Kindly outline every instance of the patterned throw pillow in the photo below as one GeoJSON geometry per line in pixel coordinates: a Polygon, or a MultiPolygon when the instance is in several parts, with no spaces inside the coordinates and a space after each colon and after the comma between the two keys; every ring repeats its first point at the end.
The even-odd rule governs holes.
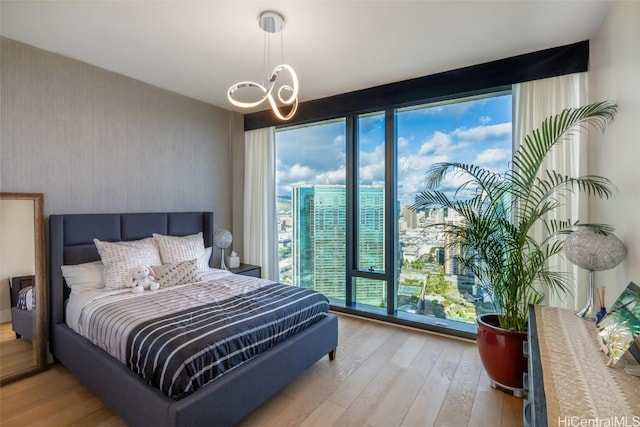
{"type": "Polygon", "coordinates": [[[159,283],[161,288],[169,287],[184,284],[195,282],[200,280],[200,275],[196,265],[196,259],[177,263],[165,264],[157,266],[152,266],[155,276],[155,280],[159,283]]]}
{"type": "Polygon", "coordinates": [[[196,265],[199,272],[205,272],[209,270],[209,259],[211,253],[209,249],[209,256],[206,256],[207,251],[204,246],[204,241],[202,232],[196,234],[185,236],[170,236],[157,234],[153,233],[153,238],[157,245],[160,253],[162,264],[173,264],[192,260],[196,260],[196,265]]]}
{"type": "Polygon", "coordinates": [[[110,242],[104,242],[94,238],[94,241],[104,265],[104,272],[105,290],[112,290],[130,287],[133,281],[132,270],[136,268],[161,264],[160,255],[152,237],[134,241],[110,242]]]}

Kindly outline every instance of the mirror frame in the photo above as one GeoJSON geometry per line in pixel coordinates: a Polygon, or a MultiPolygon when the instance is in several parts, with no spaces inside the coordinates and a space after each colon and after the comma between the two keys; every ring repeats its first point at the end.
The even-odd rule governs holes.
{"type": "Polygon", "coordinates": [[[0,200],[32,200],[34,204],[35,273],[36,293],[36,314],[33,347],[33,357],[35,365],[29,368],[2,376],[0,380],[0,385],[2,385],[45,370],[47,366],[48,328],[48,280],[46,274],[46,261],[44,227],[44,193],[16,193],[0,192],[0,200]]]}

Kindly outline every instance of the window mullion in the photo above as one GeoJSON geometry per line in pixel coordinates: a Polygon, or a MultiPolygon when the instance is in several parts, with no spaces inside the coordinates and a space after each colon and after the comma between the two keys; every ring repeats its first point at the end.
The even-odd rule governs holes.
{"type": "Polygon", "coordinates": [[[356,188],[358,181],[358,158],[357,154],[358,150],[357,133],[357,119],[354,115],[346,117],[346,202],[346,272],[346,294],[345,303],[348,307],[354,304],[354,299],[353,272],[356,268],[356,261],[357,223],[356,225],[357,217],[356,213],[357,205],[357,193],[356,188]]]}
{"type": "Polygon", "coordinates": [[[395,110],[388,108],[385,112],[385,193],[384,197],[385,209],[385,218],[384,225],[386,238],[385,241],[385,271],[387,291],[387,314],[393,315],[396,308],[396,291],[398,274],[397,261],[397,248],[398,244],[397,239],[397,211],[396,207],[397,193],[397,174],[396,170],[397,156],[397,148],[395,118],[395,110]]]}

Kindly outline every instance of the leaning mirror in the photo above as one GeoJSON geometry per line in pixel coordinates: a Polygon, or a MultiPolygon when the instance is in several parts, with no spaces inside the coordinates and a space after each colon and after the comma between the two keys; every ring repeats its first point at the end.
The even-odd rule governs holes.
{"type": "Polygon", "coordinates": [[[43,209],[44,197],[42,193],[0,193],[0,385],[13,381],[45,369],[47,358],[47,283],[45,273],[45,267],[43,209]]]}

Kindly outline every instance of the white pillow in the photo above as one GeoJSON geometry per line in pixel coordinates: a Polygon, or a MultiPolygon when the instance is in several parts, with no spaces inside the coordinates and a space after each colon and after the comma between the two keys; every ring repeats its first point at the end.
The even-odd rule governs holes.
{"type": "Polygon", "coordinates": [[[205,249],[202,231],[196,234],[185,236],[170,236],[157,234],[153,233],[153,238],[157,245],[160,253],[162,264],[175,264],[196,259],[197,271],[204,272],[209,270],[209,261],[211,253],[211,248],[205,249]]]}
{"type": "Polygon", "coordinates": [[[94,238],[94,242],[104,264],[104,270],[105,290],[112,290],[130,287],[133,281],[132,270],[141,267],[145,267],[161,264],[160,255],[152,237],[139,240],[133,241],[109,242],[104,242],[94,238]]]}
{"type": "Polygon", "coordinates": [[[35,307],[35,295],[33,287],[28,287],[31,288],[27,291],[26,298],[26,308],[28,311],[32,311],[35,307]]]}
{"type": "Polygon", "coordinates": [[[92,262],[74,265],[62,265],[61,269],[67,285],[71,289],[71,293],[74,294],[91,291],[99,289],[103,289],[105,285],[103,273],[104,269],[104,265],[102,261],[92,262]]]}
{"type": "Polygon", "coordinates": [[[201,273],[210,271],[211,269],[209,262],[211,258],[212,251],[212,247],[207,247],[202,255],[200,259],[197,260],[197,265],[205,265],[204,270],[199,270],[201,273]]]}

